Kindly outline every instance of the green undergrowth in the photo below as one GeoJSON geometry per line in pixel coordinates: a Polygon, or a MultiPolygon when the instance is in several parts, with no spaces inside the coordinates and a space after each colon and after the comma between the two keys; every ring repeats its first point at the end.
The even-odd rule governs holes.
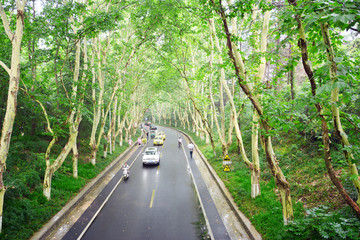
{"type": "MultiPolygon", "coordinates": [[[[232,161],[231,172],[225,173],[222,163],[224,157],[221,153],[221,149],[217,144],[216,149],[217,156],[215,157],[211,146],[191,132],[181,129],[190,135],[213,167],[232,195],[240,211],[244,213],[264,239],[360,239],[360,223],[353,212],[345,203],[328,177],[323,158],[317,142],[308,142],[301,139],[292,139],[287,142],[280,142],[274,141],[276,155],[283,172],[291,186],[291,191],[294,213],[294,221],[286,226],[283,225],[282,207],[279,194],[274,180],[265,159],[264,153],[260,149],[261,167],[261,195],[252,200],[251,195],[251,173],[239,156],[237,148],[234,144],[229,148],[229,156],[232,161]]],[[[349,185],[349,191],[354,192],[342,169],[343,165],[334,163],[336,170],[342,177],[343,182],[349,185]]],[[[251,152],[249,146],[245,146],[247,153],[251,152]]]]}
{"type": "MultiPolygon", "coordinates": [[[[9,240],[18,240],[29,239],[36,232],[68,202],[90,181],[109,165],[113,160],[127,149],[128,145],[126,141],[122,147],[117,146],[112,155],[108,154],[106,159],[102,158],[104,152],[100,147],[97,157],[95,167],[85,159],[89,156],[88,142],[83,142],[79,141],[79,152],[78,179],[72,178],[72,156],[71,151],[68,157],[58,171],[54,173],[52,180],[51,199],[48,201],[43,195],[42,183],[46,165],[45,164],[44,153],[49,142],[46,137],[29,136],[29,137],[18,138],[12,141],[7,163],[7,170],[4,175],[4,182],[7,187],[4,203],[3,222],[3,228],[0,235],[0,239],[9,240]]],[[[55,158],[61,149],[61,142],[53,150],[52,156],[55,158]]]]}

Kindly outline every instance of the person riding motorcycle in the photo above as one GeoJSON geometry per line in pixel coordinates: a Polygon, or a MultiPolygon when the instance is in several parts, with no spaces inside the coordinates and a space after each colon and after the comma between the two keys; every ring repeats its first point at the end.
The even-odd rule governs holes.
{"type": "Polygon", "coordinates": [[[126,161],[125,164],[123,166],[123,176],[126,178],[130,177],[129,176],[129,168],[130,168],[128,164],[127,163],[126,161]]]}

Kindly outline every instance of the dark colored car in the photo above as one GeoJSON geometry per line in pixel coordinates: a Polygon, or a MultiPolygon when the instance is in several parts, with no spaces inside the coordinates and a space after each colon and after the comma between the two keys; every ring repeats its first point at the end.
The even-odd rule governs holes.
{"type": "Polygon", "coordinates": [[[150,136],[152,140],[156,135],[156,131],[154,130],[150,130],[150,136]]]}

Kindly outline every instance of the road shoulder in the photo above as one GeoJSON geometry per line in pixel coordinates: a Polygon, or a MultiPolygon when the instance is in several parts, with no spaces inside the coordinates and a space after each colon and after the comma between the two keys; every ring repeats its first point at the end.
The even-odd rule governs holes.
{"type": "MultiPolygon", "coordinates": [[[[194,158],[193,158],[202,176],[210,194],[213,201],[219,213],[231,239],[242,239],[261,240],[262,238],[260,234],[251,223],[249,219],[241,212],[239,211],[237,206],[228,190],[225,185],[218,176],[215,171],[212,167],[208,162],[206,158],[195,144],[194,158]]],[[[194,142],[192,138],[184,132],[180,131],[187,138],[187,142],[194,142]]]]}
{"type": "Polygon", "coordinates": [[[137,148],[137,145],[134,143],[123,153],[119,156],[110,164],[95,178],[91,181],[69,202],[37,232],[29,240],[61,239],[64,236],[91,204],[102,190],[103,190],[121,168],[122,166],[137,148]]]}

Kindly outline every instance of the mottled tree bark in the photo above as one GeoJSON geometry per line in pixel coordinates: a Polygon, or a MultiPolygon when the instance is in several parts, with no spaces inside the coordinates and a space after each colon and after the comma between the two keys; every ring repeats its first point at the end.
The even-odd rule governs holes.
{"type": "MultiPolygon", "coordinates": [[[[337,188],[340,194],[345,200],[352,209],[354,210],[358,217],[360,217],[360,209],[358,205],[352,200],[344,188],[342,184],[336,175],[335,171],[332,166],[331,150],[330,147],[329,132],[326,120],[323,114],[322,107],[320,103],[316,103],[315,105],[319,116],[322,122],[321,126],[322,128],[322,139],[324,147],[324,159],[327,170],[330,178],[333,183],[337,188]]],[[[305,31],[302,23],[301,16],[296,13],[295,18],[298,24],[299,38],[298,44],[300,48],[301,52],[303,66],[310,82],[312,95],[316,98],[316,92],[317,88],[316,83],[314,78],[314,74],[309,62],[307,44],[305,31]]],[[[288,0],[290,4],[296,7],[297,5],[296,0],[288,0]]]]}
{"type": "Polygon", "coordinates": [[[339,104],[339,89],[336,85],[338,80],[337,75],[337,65],[335,61],[335,54],[331,44],[331,42],[328,23],[320,23],[322,35],[324,40],[324,42],[327,47],[326,51],[327,53],[327,58],[330,63],[330,76],[331,82],[334,87],[331,93],[331,108],[333,120],[334,127],[336,131],[336,136],[341,142],[344,148],[343,152],[346,160],[347,160],[349,169],[351,175],[356,176],[352,178],[353,183],[357,191],[358,198],[357,201],[357,205],[360,206],[360,185],[359,174],[355,163],[353,154],[350,151],[346,150],[346,147],[351,147],[349,140],[347,135],[343,129],[340,116],[340,111],[338,106],[339,104]]]}
{"type": "Polygon", "coordinates": [[[286,224],[293,219],[293,211],[290,190],[290,185],[287,181],[278,164],[276,157],[272,148],[272,143],[270,135],[272,129],[264,115],[263,109],[258,97],[258,96],[251,91],[252,87],[248,84],[246,71],[245,70],[245,66],[241,55],[237,48],[236,44],[232,40],[232,35],[229,30],[227,19],[225,11],[220,0],[220,5],[216,5],[214,1],[212,0],[213,5],[217,7],[217,10],[222,20],[225,34],[226,34],[227,44],[229,50],[228,53],[230,58],[234,64],[235,72],[239,84],[241,88],[251,102],[254,108],[258,114],[260,118],[260,125],[263,129],[266,135],[262,134],[261,138],[264,142],[266,157],[268,163],[271,169],[273,175],[275,179],[276,184],[279,189],[281,197],[281,201],[283,208],[283,212],[284,224],[286,224]]]}
{"type": "Polygon", "coordinates": [[[6,33],[12,45],[11,65],[9,69],[6,64],[0,61],[0,65],[5,69],[9,76],[9,83],[7,99],[5,116],[3,121],[2,128],[0,143],[0,233],[2,229],[3,209],[4,197],[6,189],[4,185],[3,178],[3,174],[6,169],[6,162],[9,150],[11,137],[13,129],[14,122],[16,114],[17,104],[17,95],[19,87],[20,73],[20,61],[21,43],[23,35],[24,23],[24,10],[27,0],[17,0],[16,3],[17,14],[16,17],[16,25],[15,32],[12,32],[5,12],[1,3],[0,4],[0,13],[3,25],[6,33]]]}

